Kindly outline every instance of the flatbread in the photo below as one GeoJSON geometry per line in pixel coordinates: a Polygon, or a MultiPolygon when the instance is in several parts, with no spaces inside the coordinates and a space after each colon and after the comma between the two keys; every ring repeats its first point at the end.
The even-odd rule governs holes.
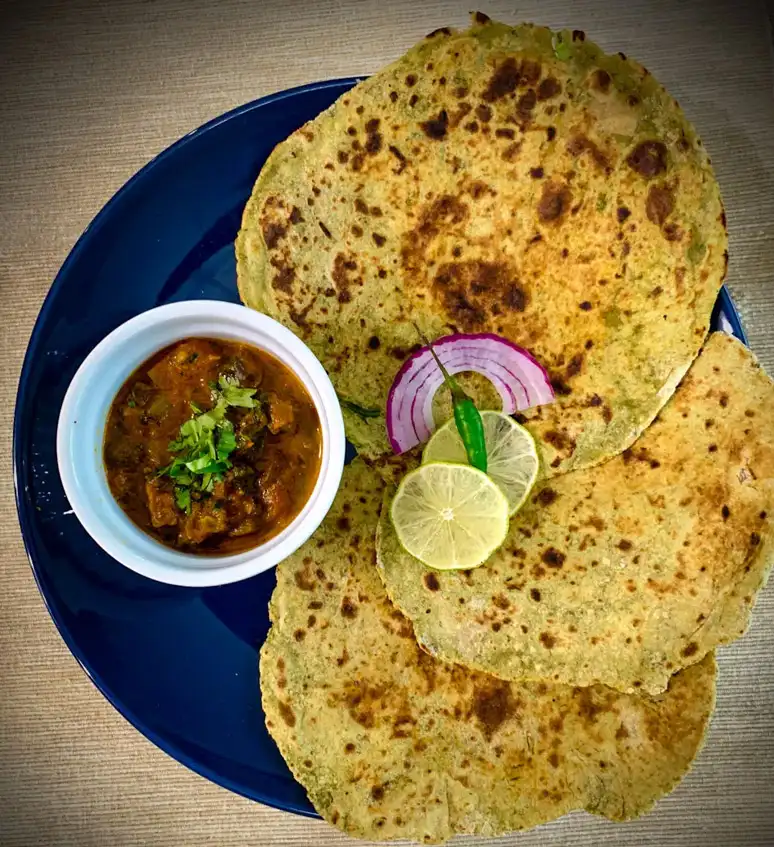
{"type": "MultiPolygon", "coordinates": [[[[453,332],[496,332],[529,350],[549,370],[557,395],[556,403],[526,413],[548,475],[591,466],[630,446],[666,401],[702,345],[727,261],[725,217],[707,152],[677,104],[644,68],[621,54],[607,56],[581,33],[557,33],[532,25],[509,27],[479,16],[468,31],[437,30],[393,64],[364,81],[277,147],[263,167],[246,208],[236,247],[239,290],[244,303],[282,321],[312,347],[342,396],[378,413],[364,419],[345,408],[347,435],[360,452],[374,459],[389,452],[383,415],[389,388],[401,364],[420,341],[418,330],[431,339],[453,332]]],[[[499,398],[476,383],[472,387],[481,408],[499,408],[499,398]]]]}
{"type": "Polygon", "coordinates": [[[377,561],[391,599],[413,622],[420,644],[433,655],[511,679],[547,679],[575,685],[605,684],[623,691],[662,692],[672,674],[744,634],[756,594],[765,582],[774,554],[774,386],[748,349],[727,334],[715,333],[660,416],[629,451],[599,467],[568,474],[537,485],[528,504],[514,517],[506,543],[482,567],[466,572],[432,572],[401,548],[386,513],[380,524],[377,561]]]}
{"type": "Polygon", "coordinates": [[[643,814],[684,775],[701,745],[714,701],[715,662],[712,656],[674,677],[666,694],[654,699],[621,694],[601,686],[583,689],[544,683],[509,683],[431,658],[416,645],[410,622],[390,604],[375,568],[374,536],[383,489],[378,474],[358,460],[346,468],[339,495],[328,517],[307,545],[277,567],[277,586],[271,602],[272,627],[261,652],[261,689],[267,725],[287,763],[322,817],[350,835],[377,840],[405,838],[427,843],[440,842],[459,832],[492,835],[533,826],[581,807],[616,821],[643,814]]]}

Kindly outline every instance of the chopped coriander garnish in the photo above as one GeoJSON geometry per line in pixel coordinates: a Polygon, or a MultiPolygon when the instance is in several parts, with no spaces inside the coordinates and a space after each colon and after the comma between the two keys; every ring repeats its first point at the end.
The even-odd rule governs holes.
{"type": "Polygon", "coordinates": [[[176,455],[171,463],[158,471],[157,476],[168,476],[174,481],[176,505],[188,515],[191,510],[191,491],[211,493],[216,483],[222,481],[223,474],[233,466],[228,457],[237,447],[233,424],[225,417],[228,407],[253,408],[259,404],[253,397],[257,389],[240,387],[237,381],[221,376],[217,383],[210,384],[214,406],[208,410],[203,410],[195,403],[190,403],[194,416],[181,425],[177,439],[169,443],[168,450],[176,455]]]}
{"type": "Polygon", "coordinates": [[[191,493],[189,488],[181,486],[175,486],[175,495],[176,503],[179,509],[187,514],[190,514],[191,508],[191,493]]]}

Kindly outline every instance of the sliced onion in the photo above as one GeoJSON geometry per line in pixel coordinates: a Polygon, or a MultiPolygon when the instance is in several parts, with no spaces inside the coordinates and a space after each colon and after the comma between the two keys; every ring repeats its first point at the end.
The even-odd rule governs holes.
{"type": "MultiPolygon", "coordinates": [[[[470,371],[478,373],[490,380],[500,395],[505,413],[510,414],[535,406],[553,402],[554,394],[547,372],[526,350],[494,334],[452,334],[433,342],[433,349],[450,374],[470,371]]],[[[445,380],[429,347],[425,346],[406,359],[395,379],[388,395],[386,420],[389,439],[394,452],[400,454],[428,440],[435,428],[432,411],[434,395],[445,380]]]]}

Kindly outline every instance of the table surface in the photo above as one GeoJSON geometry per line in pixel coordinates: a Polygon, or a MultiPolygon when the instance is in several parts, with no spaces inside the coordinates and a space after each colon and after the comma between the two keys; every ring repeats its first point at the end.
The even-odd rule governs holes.
{"type": "MultiPolygon", "coordinates": [[[[349,841],[328,825],[263,807],[218,788],[167,757],[120,717],[89,682],[58,636],[33,582],[14,513],[11,462],[11,423],[18,374],[30,331],[49,285],[74,242],[98,210],[139,167],[179,137],[225,110],[268,93],[317,79],[371,73],[441,25],[465,26],[470,1],[359,0],[212,2],[208,0],[21,0],[5,0],[0,9],[0,295],[0,587],[0,845],[262,845],[334,845],[349,841]]],[[[504,21],[532,20],[554,27],[581,28],[610,51],[622,50],[643,62],[676,97],[699,130],[712,157],[724,197],[730,229],[730,284],[754,349],[771,374],[774,370],[774,111],[771,26],[763,0],[628,0],[482,2],[481,10],[504,21]]],[[[617,826],[580,812],[529,833],[496,842],[529,845],[766,845],[774,843],[774,662],[774,587],[762,594],[746,638],[720,653],[718,705],[706,745],[689,777],[647,817],[617,826]]],[[[466,838],[459,844],[490,844],[488,839],[466,838]]]]}

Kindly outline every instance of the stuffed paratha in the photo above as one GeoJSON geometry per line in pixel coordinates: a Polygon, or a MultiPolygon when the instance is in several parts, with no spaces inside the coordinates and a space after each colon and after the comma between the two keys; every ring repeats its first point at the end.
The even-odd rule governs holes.
{"type": "Polygon", "coordinates": [[[379,527],[378,561],[390,598],[413,621],[418,639],[431,654],[511,679],[548,679],[575,685],[603,683],[622,691],[663,691],[671,675],[745,632],[756,593],[765,581],[774,555],[774,387],[749,350],[730,336],[715,332],[660,416],[630,449],[600,467],[571,473],[537,485],[528,504],[513,518],[507,541],[483,566],[471,571],[432,572],[402,549],[385,512],[379,527]]]}
{"type": "MultiPolygon", "coordinates": [[[[498,333],[529,350],[550,372],[557,402],[528,412],[547,474],[590,466],[623,451],[649,423],[670,395],[701,346],[726,265],[725,219],[715,178],[700,139],[675,102],[646,70],[621,54],[608,56],[578,32],[555,33],[533,25],[507,27],[478,14],[471,29],[460,33],[439,29],[393,64],[364,81],[277,147],[263,167],[245,211],[237,245],[239,291],[244,302],[281,320],[303,338],[322,361],[341,395],[383,414],[389,388],[403,360],[420,341],[417,328],[430,339],[454,331],[498,333]]],[[[364,419],[345,409],[347,435],[359,451],[373,458],[389,452],[383,416],[364,419]]],[[[487,392],[477,395],[482,407],[498,408],[487,392]]]]}
{"type": "Polygon", "coordinates": [[[373,541],[383,489],[378,474],[358,460],[345,469],[341,490],[327,519],[304,547],[277,567],[277,585],[271,603],[272,628],[261,652],[261,687],[268,728],[293,772],[325,819],[351,835],[377,840],[407,838],[427,843],[442,841],[457,833],[494,834],[528,828],[580,807],[618,821],[640,815],[680,780],[700,747],[714,701],[715,664],[712,655],[673,678],[667,693],[655,699],[621,694],[603,686],[580,689],[545,683],[510,683],[434,659],[417,647],[410,622],[390,604],[375,568],[373,541]]]}

